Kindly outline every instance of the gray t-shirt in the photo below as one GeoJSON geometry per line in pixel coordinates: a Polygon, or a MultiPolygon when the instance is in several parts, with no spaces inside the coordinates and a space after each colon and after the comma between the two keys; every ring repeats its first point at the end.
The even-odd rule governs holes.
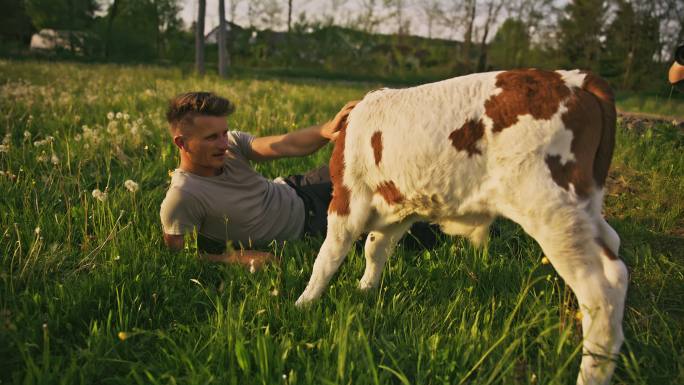
{"type": "Polygon", "coordinates": [[[195,227],[198,233],[217,241],[224,242],[228,240],[241,243],[245,246],[252,244],[262,244],[275,240],[288,240],[298,238],[303,232],[305,211],[303,201],[289,185],[268,180],[253,169],[246,156],[251,150],[252,135],[242,132],[232,131],[228,133],[229,145],[228,154],[221,174],[213,177],[204,177],[178,169],[173,172],[171,184],[161,205],[160,215],[163,229],[166,234],[179,235],[192,232],[195,227]]]}

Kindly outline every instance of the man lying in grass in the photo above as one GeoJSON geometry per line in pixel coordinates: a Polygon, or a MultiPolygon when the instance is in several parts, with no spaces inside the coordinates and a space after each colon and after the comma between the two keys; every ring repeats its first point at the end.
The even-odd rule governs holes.
{"type": "MultiPolygon", "coordinates": [[[[266,244],[273,240],[279,241],[296,239],[306,235],[325,235],[327,223],[327,207],[330,201],[332,189],[328,168],[322,167],[306,174],[268,180],[254,170],[249,161],[265,161],[286,157],[306,156],[316,151],[335,138],[356,102],[347,103],[330,122],[281,135],[258,137],[242,132],[228,130],[227,118],[235,108],[227,99],[207,92],[193,92],[180,95],[170,101],[167,114],[171,136],[180,153],[180,165],[173,173],[171,184],[161,207],[160,213],[165,244],[174,251],[184,248],[184,235],[196,232],[198,248],[202,258],[211,261],[243,264],[256,269],[274,258],[272,254],[251,250],[234,250],[225,248],[227,243],[249,247],[253,244],[266,244]]],[[[426,225],[421,224],[411,230],[423,245],[432,246],[436,237],[426,225]]]]}

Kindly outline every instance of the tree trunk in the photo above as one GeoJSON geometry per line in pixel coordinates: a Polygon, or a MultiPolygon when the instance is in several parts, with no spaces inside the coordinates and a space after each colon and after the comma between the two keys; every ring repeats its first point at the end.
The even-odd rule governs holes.
{"type": "Polygon", "coordinates": [[[114,0],[109,10],[108,18],[107,23],[107,30],[106,34],[104,51],[105,58],[109,58],[111,51],[111,43],[113,23],[116,17],[118,12],[118,8],[120,1],[118,0],[114,0]]]}
{"type": "Polygon", "coordinates": [[[500,10],[503,5],[503,1],[499,1],[497,5],[497,0],[492,0],[489,4],[487,16],[484,27],[484,31],[480,46],[480,51],[479,53],[477,71],[480,72],[485,71],[487,66],[487,39],[490,26],[496,19],[500,10]]]}
{"type": "Polygon", "coordinates": [[[218,58],[218,70],[219,76],[225,78],[227,75],[227,60],[226,33],[225,10],[225,0],[219,0],[219,27],[218,31],[217,40],[219,57],[218,58]]]}
{"type": "Polygon", "coordinates": [[[291,27],[292,9],[292,4],[293,0],[288,0],[288,8],[287,25],[287,29],[288,35],[291,31],[291,27]]]}
{"type": "Polygon", "coordinates": [[[471,69],[470,64],[470,54],[472,38],[473,29],[476,12],[476,0],[468,0],[467,5],[467,12],[466,16],[467,20],[467,28],[464,37],[463,56],[464,66],[466,71],[470,72],[471,69]]]}
{"type": "Polygon", "coordinates": [[[195,62],[196,72],[200,75],[205,75],[205,53],[204,34],[205,22],[206,4],[206,0],[199,0],[198,14],[197,21],[195,27],[195,62]]]}

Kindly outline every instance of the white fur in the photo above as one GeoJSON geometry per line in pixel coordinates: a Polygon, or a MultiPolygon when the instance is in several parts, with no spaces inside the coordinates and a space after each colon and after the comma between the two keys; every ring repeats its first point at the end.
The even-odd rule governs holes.
{"type": "MultiPolygon", "coordinates": [[[[583,312],[584,352],[577,384],[607,384],[610,380],[623,338],[621,325],[628,274],[624,264],[605,255],[596,239],[602,240],[617,256],[620,241],[618,235],[600,215],[604,192],[596,187],[588,199],[579,199],[572,184],[568,191],[554,183],[544,157],[559,154],[562,164],[576,160],[570,146],[574,134],[564,126],[561,116],[567,109],[563,103],[549,120],[537,120],[529,115],[519,116],[516,124],[496,133],[492,131],[493,122],[485,113],[485,101],[502,91],[496,87],[496,72],[466,76],[402,90],[385,89],[370,93],[351,112],[346,133],[344,183],[351,191],[350,215],[330,214],[327,236],[316,259],[310,281],[296,304],[301,306],[319,297],[345,257],[353,241],[363,232],[371,232],[365,244],[366,270],[359,284],[360,289],[370,289],[378,285],[385,262],[399,239],[416,220],[438,223],[445,233],[469,237],[476,244],[486,243],[489,225],[497,215],[503,215],[520,224],[540,245],[560,275],[575,292],[583,312]],[[457,151],[448,136],[468,120],[483,121],[485,131],[477,146],[481,154],[457,151]],[[400,204],[389,204],[373,190],[386,181],[392,181],[405,198],[400,204]],[[382,152],[380,164],[376,165],[370,137],[377,131],[382,133],[382,152]]],[[[577,71],[559,71],[567,85],[573,89],[582,86],[585,75],[577,71]]]]}

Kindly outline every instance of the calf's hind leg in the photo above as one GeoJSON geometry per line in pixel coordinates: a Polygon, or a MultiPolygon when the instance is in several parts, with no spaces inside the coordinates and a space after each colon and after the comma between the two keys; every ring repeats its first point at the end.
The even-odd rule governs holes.
{"type": "Polygon", "coordinates": [[[389,256],[394,250],[397,243],[410,227],[412,224],[411,220],[402,222],[391,224],[381,229],[371,231],[366,238],[365,249],[366,266],[364,274],[359,283],[359,287],[362,291],[377,287],[379,283],[383,268],[389,256]]]}
{"type": "Polygon", "coordinates": [[[625,264],[609,250],[605,248],[599,235],[602,231],[598,222],[584,211],[575,207],[556,207],[538,211],[540,216],[512,218],[523,226],[526,231],[536,239],[559,274],[571,288],[576,296],[582,312],[583,346],[583,355],[577,384],[608,384],[615,367],[615,362],[623,341],[622,321],[628,278],[628,273],[625,264]]]}

